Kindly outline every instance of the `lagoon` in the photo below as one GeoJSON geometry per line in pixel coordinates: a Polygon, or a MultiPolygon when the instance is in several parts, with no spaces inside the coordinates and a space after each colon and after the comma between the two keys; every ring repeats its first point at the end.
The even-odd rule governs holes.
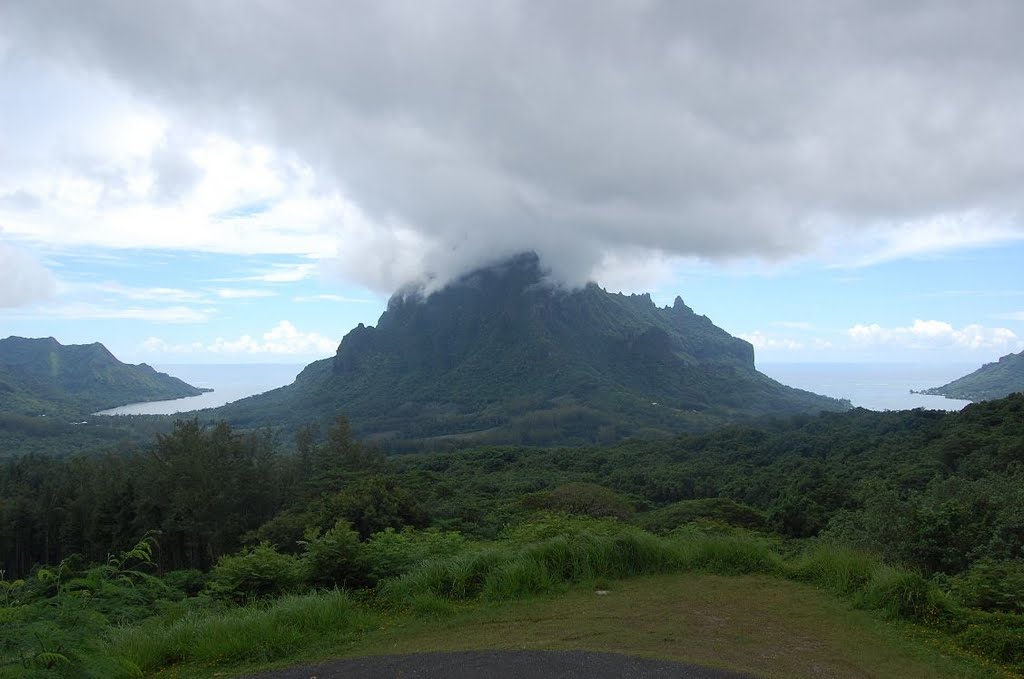
{"type": "MultiPolygon", "coordinates": [[[[967,363],[941,364],[885,363],[768,363],[758,366],[763,373],[787,385],[838,398],[848,398],[855,406],[875,410],[895,410],[919,408],[946,410],[960,410],[970,402],[911,393],[910,391],[940,386],[976,369],[978,365],[967,363]]],[[[98,413],[104,415],[150,414],[176,414],[217,407],[233,401],[277,388],[291,383],[304,366],[299,364],[197,364],[153,366],[158,370],[180,378],[195,386],[215,390],[198,396],[172,400],[130,404],[98,413]]]]}

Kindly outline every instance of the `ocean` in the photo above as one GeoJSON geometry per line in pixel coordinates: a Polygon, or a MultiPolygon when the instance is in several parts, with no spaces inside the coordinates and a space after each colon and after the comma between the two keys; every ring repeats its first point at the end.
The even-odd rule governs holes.
{"type": "Polygon", "coordinates": [[[301,364],[222,364],[188,365],[177,364],[173,365],[153,365],[155,369],[181,379],[195,387],[210,388],[214,390],[197,396],[172,400],[130,404],[96,413],[102,415],[155,414],[175,414],[216,407],[243,398],[268,391],[291,383],[305,366],[301,364]]]}
{"type": "Polygon", "coordinates": [[[941,386],[978,368],[976,364],[836,363],[778,363],[757,366],[760,371],[784,384],[828,396],[849,399],[854,406],[874,410],[905,410],[917,408],[941,410],[959,410],[968,405],[969,401],[909,393],[918,390],[941,386]]]}
{"type": "MultiPolygon", "coordinates": [[[[848,398],[855,406],[875,410],[895,410],[919,408],[949,410],[959,410],[970,402],[909,393],[910,391],[940,386],[978,368],[973,364],[831,363],[771,363],[757,366],[763,373],[787,385],[838,398],[848,398]]],[[[214,364],[210,365],[160,365],[154,367],[198,387],[211,388],[215,391],[198,396],[166,401],[132,404],[97,413],[105,415],[132,414],[176,414],[214,407],[291,383],[304,366],[297,364],[214,364]]]]}

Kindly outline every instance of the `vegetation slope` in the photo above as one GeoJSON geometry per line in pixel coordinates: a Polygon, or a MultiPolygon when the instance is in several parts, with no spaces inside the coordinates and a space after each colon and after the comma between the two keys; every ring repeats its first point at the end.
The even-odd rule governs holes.
{"type": "Polygon", "coordinates": [[[0,340],[0,411],[29,416],[44,416],[65,418],[86,416],[94,412],[134,402],[162,400],[198,395],[204,391],[166,374],[158,372],[146,364],[130,365],[120,362],[102,344],[76,345],[63,345],[53,338],[30,339],[13,336],[0,340]]]}
{"type": "Polygon", "coordinates": [[[975,402],[1002,398],[1016,392],[1024,392],[1024,352],[1003,356],[996,362],[986,364],[977,370],[969,374],[940,387],[928,389],[921,393],[932,395],[939,395],[957,399],[971,400],[975,402]]]}
{"type": "Polygon", "coordinates": [[[359,436],[387,442],[392,451],[448,442],[550,444],[608,443],[630,436],[653,436],[701,430],[747,417],[845,409],[850,404],[787,387],[756,371],[752,345],[730,335],[677,299],[672,307],[657,308],[648,296],[611,294],[593,284],[574,291],[556,289],[546,280],[536,255],[527,254],[468,275],[425,298],[416,291],[403,291],[393,297],[376,327],[358,326],[343,339],[334,357],[309,365],[292,385],[225,406],[212,414],[242,426],[283,426],[292,430],[343,411],[359,436]]]}
{"type": "Polygon", "coordinates": [[[127,453],[61,458],[26,456],[0,464],[0,584],[0,666],[41,676],[124,676],[179,667],[215,670],[243,662],[269,662],[308,653],[340,653],[371,630],[415,616],[446,617],[465,605],[516,600],[583,586],[607,588],[618,579],[660,573],[758,574],[812,584],[883,618],[906,621],[956,657],[975,658],[1019,674],[1024,662],[1024,395],[970,406],[960,413],[854,411],[779,419],[657,441],[633,441],[610,447],[549,448],[493,447],[390,458],[354,440],[343,417],[322,436],[312,429],[300,431],[294,453],[285,453],[274,436],[181,422],[150,447],[127,453]]]}

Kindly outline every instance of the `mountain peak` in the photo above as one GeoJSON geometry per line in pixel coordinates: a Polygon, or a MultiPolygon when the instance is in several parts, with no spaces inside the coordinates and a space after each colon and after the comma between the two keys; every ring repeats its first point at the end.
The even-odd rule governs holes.
{"type": "Polygon", "coordinates": [[[841,402],[783,386],[755,371],[753,347],[692,312],[678,297],[671,308],[657,308],[649,294],[611,294],[594,284],[570,291],[551,284],[536,253],[524,253],[464,275],[448,286],[425,295],[405,291],[394,295],[375,326],[358,326],[344,337],[334,357],[308,367],[291,386],[223,408],[223,416],[245,422],[255,421],[252,413],[282,411],[316,418],[346,413],[358,434],[384,440],[451,440],[548,443],[595,442],[644,433],[671,433],[702,428],[745,416],[843,409],[841,402]]]}

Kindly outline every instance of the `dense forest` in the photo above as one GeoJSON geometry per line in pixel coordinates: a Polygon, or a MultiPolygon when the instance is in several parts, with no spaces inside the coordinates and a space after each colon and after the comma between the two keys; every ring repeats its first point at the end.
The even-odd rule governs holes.
{"type": "MultiPolygon", "coordinates": [[[[930,411],[876,412],[863,410],[776,419],[668,439],[572,448],[485,447],[392,457],[355,440],[343,416],[324,431],[308,426],[289,442],[268,431],[235,431],[226,423],[206,427],[195,420],[179,421],[150,444],[97,454],[27,455],[0,461],[0,676],[137,676],[196,656],[195,641],[182,642],[180,627],[187,620],[200,640],[206,625],[236,625],[239,614],[259,623],[272,640],[249,639],[252,644],[283,643],[275,606],[301,606],[320,621],[325,605],[353,620],[352,604],[337,588],[362,592],[369,606],[428,611],[433,616],[454,601],[477,597],[506,599],[589,579],[694,569],[721,573],[764,573],[813,582],[862,606],[933,628],[962,652],[1024,670],[1024,394],[950,413],[930,411]]],[[[211,663],[223,662],[222,650],[210,649],[211,663]]]]}
{"type": "Polygon", "coordinates": [[[972,406],[957,414],[932,411],[876,412],[862,410],[773,420],[659,441],[635,441],[609,447],[549,448],[487,447],[452,452],[388,457],[353,440],[346,420],[340,418],[327,432],[304,428],[289,447],[269,432],[238,433],[225,424],[204,428],[195,421],[179,421],[170,433],[157,435],[154,445],[122,452],[64,458],[30,455],[5,461],[0,468],[0,545],[7,574],[22,576],[38,564],[53,564],[74,553],[96,561],[131,545],[150,530],[160,532],[158,561],[163,569],[209,568],[220,556],[264,539],[285,551],[293,549],[307,527],[326,529],[344,517],[365,536],[388,527],[432,525],[487,539],[531,509],[527,499],[570,483],[598,486],[622,499],[637,520],[657,515],[663,528],[674,510],[689,518],[695,501],[713,499],[738,504],[763,517],[763,529],[796,539],[826,534],[933,573],[960,574],[984,559],[1010,563],[1024,556],[1024,396],[1016,396],[972,406]]]}

